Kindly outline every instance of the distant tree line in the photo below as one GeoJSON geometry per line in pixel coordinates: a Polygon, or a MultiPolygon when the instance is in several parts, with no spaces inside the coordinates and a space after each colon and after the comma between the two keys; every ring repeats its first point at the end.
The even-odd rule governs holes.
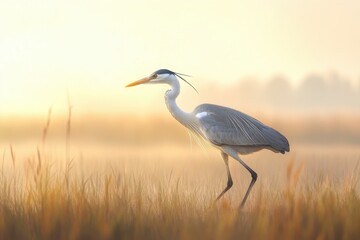
{"type": "MultiPolygon", "coordinates": [[[[221,89],[219,93],[215,94],[215,98],[223,102],[230,102],[233,106],[246,107],[265,107],[275,110],[291,109],[295,111],[321,111],[328,112],[341,110],[352,111],[356,111],[360,113],[360,83],[356,86],[352,86],[350,81],[336,73],[332,73],[327,75],[311,74],[304,78],[298,86],[293,86],[287,78],[283,76],[275,76],[264,84],[255,78],[246,78],[239,80],[237,85],[221,89]]],[[[207,97],[211,98],[216,91],[207,92],[207,97]]]]}

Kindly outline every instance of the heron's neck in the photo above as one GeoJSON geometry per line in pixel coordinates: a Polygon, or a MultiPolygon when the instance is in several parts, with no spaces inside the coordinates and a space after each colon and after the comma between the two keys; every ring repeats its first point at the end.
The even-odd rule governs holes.
{"type": "Polygon", "coordinates": [[[179,82],[175,81],[170,84],[171,88],[172,89],[167,90],[165,94],[165,101],[168,109],[174,118],[184,125],[188,125],[188,124],[190,120],[190,114],[181,110],[178,106],[176,102],[176,99],[180,92],[180,86],[179,82]]]}

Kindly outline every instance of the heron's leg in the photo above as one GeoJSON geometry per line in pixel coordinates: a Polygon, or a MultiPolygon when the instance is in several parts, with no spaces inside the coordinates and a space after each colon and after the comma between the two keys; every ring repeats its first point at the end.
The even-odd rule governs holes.
{"type": "Polygon", "coordinates": [[[244,161],[242,161],[235,151],[232,149],[228,148],[226,152],[225,150],[226,153],[238,161],[249,171],[252,177],[252,179],[249,186],[241,203],[239,207],[241,209],[244,205],[252,188],[255,183],[257,179],[257,173],[250,168],[244,161]]]}
{"type": "MultiPolygon", "coordinates": [[[[249,170],[251,174],[252,178],[251,182],[243,199],[239,207],[240,208],[242,208],[244,205],[251,190],[257,179],[257,173],[252,170],[251,171],[249,170]]],[[[250,167],[249,169],[251,169],[250,167]]]]}
{"type": "Polygon", "coordinates": [[[223,159],[226,166],[227,174],[228,178],[227,185],[225,188],[219,195],[216,199],[216,201],[220,199],[232,186],[233,184],[232,178],[230,172],[228,161],[228,154],[225,153],[221,151],[221,155],[223,159]]]}

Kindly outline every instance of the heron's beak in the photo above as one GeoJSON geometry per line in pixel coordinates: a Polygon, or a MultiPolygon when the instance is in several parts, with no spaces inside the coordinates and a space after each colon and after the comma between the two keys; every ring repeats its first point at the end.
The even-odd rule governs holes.
{"type": "Polygon", "coordinates": [[[137,81],[131,83],[127,85],[126,86],[126,87],[130,87],[146,83],[150,81],[152,79],[148,77],[144,77],[146,78],[143,78],[137,81]]]}

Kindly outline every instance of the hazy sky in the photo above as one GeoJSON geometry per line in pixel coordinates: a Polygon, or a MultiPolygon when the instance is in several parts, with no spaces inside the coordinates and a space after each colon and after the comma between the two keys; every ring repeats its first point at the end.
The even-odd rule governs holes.
{"type": "Polygon", "coordinates": [[[124,89],[123,85],[146,75],[159,68],[167,68],[195,76],[191,81],[196,85],[206,85],[207,81],[223,84],[233,84],[242,77],[253,76],[265,81],[277,74],[284,74],[296,85],[307,73],[325,73],[336,70],[354,82],[359,82],[360,74],[360,1],[311,0],[295,1],[282,0],[266,1],[211,1],[207,0],[195,1],[147,1],[143,0],[131,1],[58,1],[48,0],[38,1],[0,0],[0,115],[18,113],[30,114],[45,113],[50,105],[62,112],[66,104],[66,89],[68,89],[73,105],[80,111],[90,111],[94,109],[113,109],[125,111],[138,108],[148,112],[153,103],[162,104],[162,93],[165,88],[153,87],[134,89],[124,89]]]}

